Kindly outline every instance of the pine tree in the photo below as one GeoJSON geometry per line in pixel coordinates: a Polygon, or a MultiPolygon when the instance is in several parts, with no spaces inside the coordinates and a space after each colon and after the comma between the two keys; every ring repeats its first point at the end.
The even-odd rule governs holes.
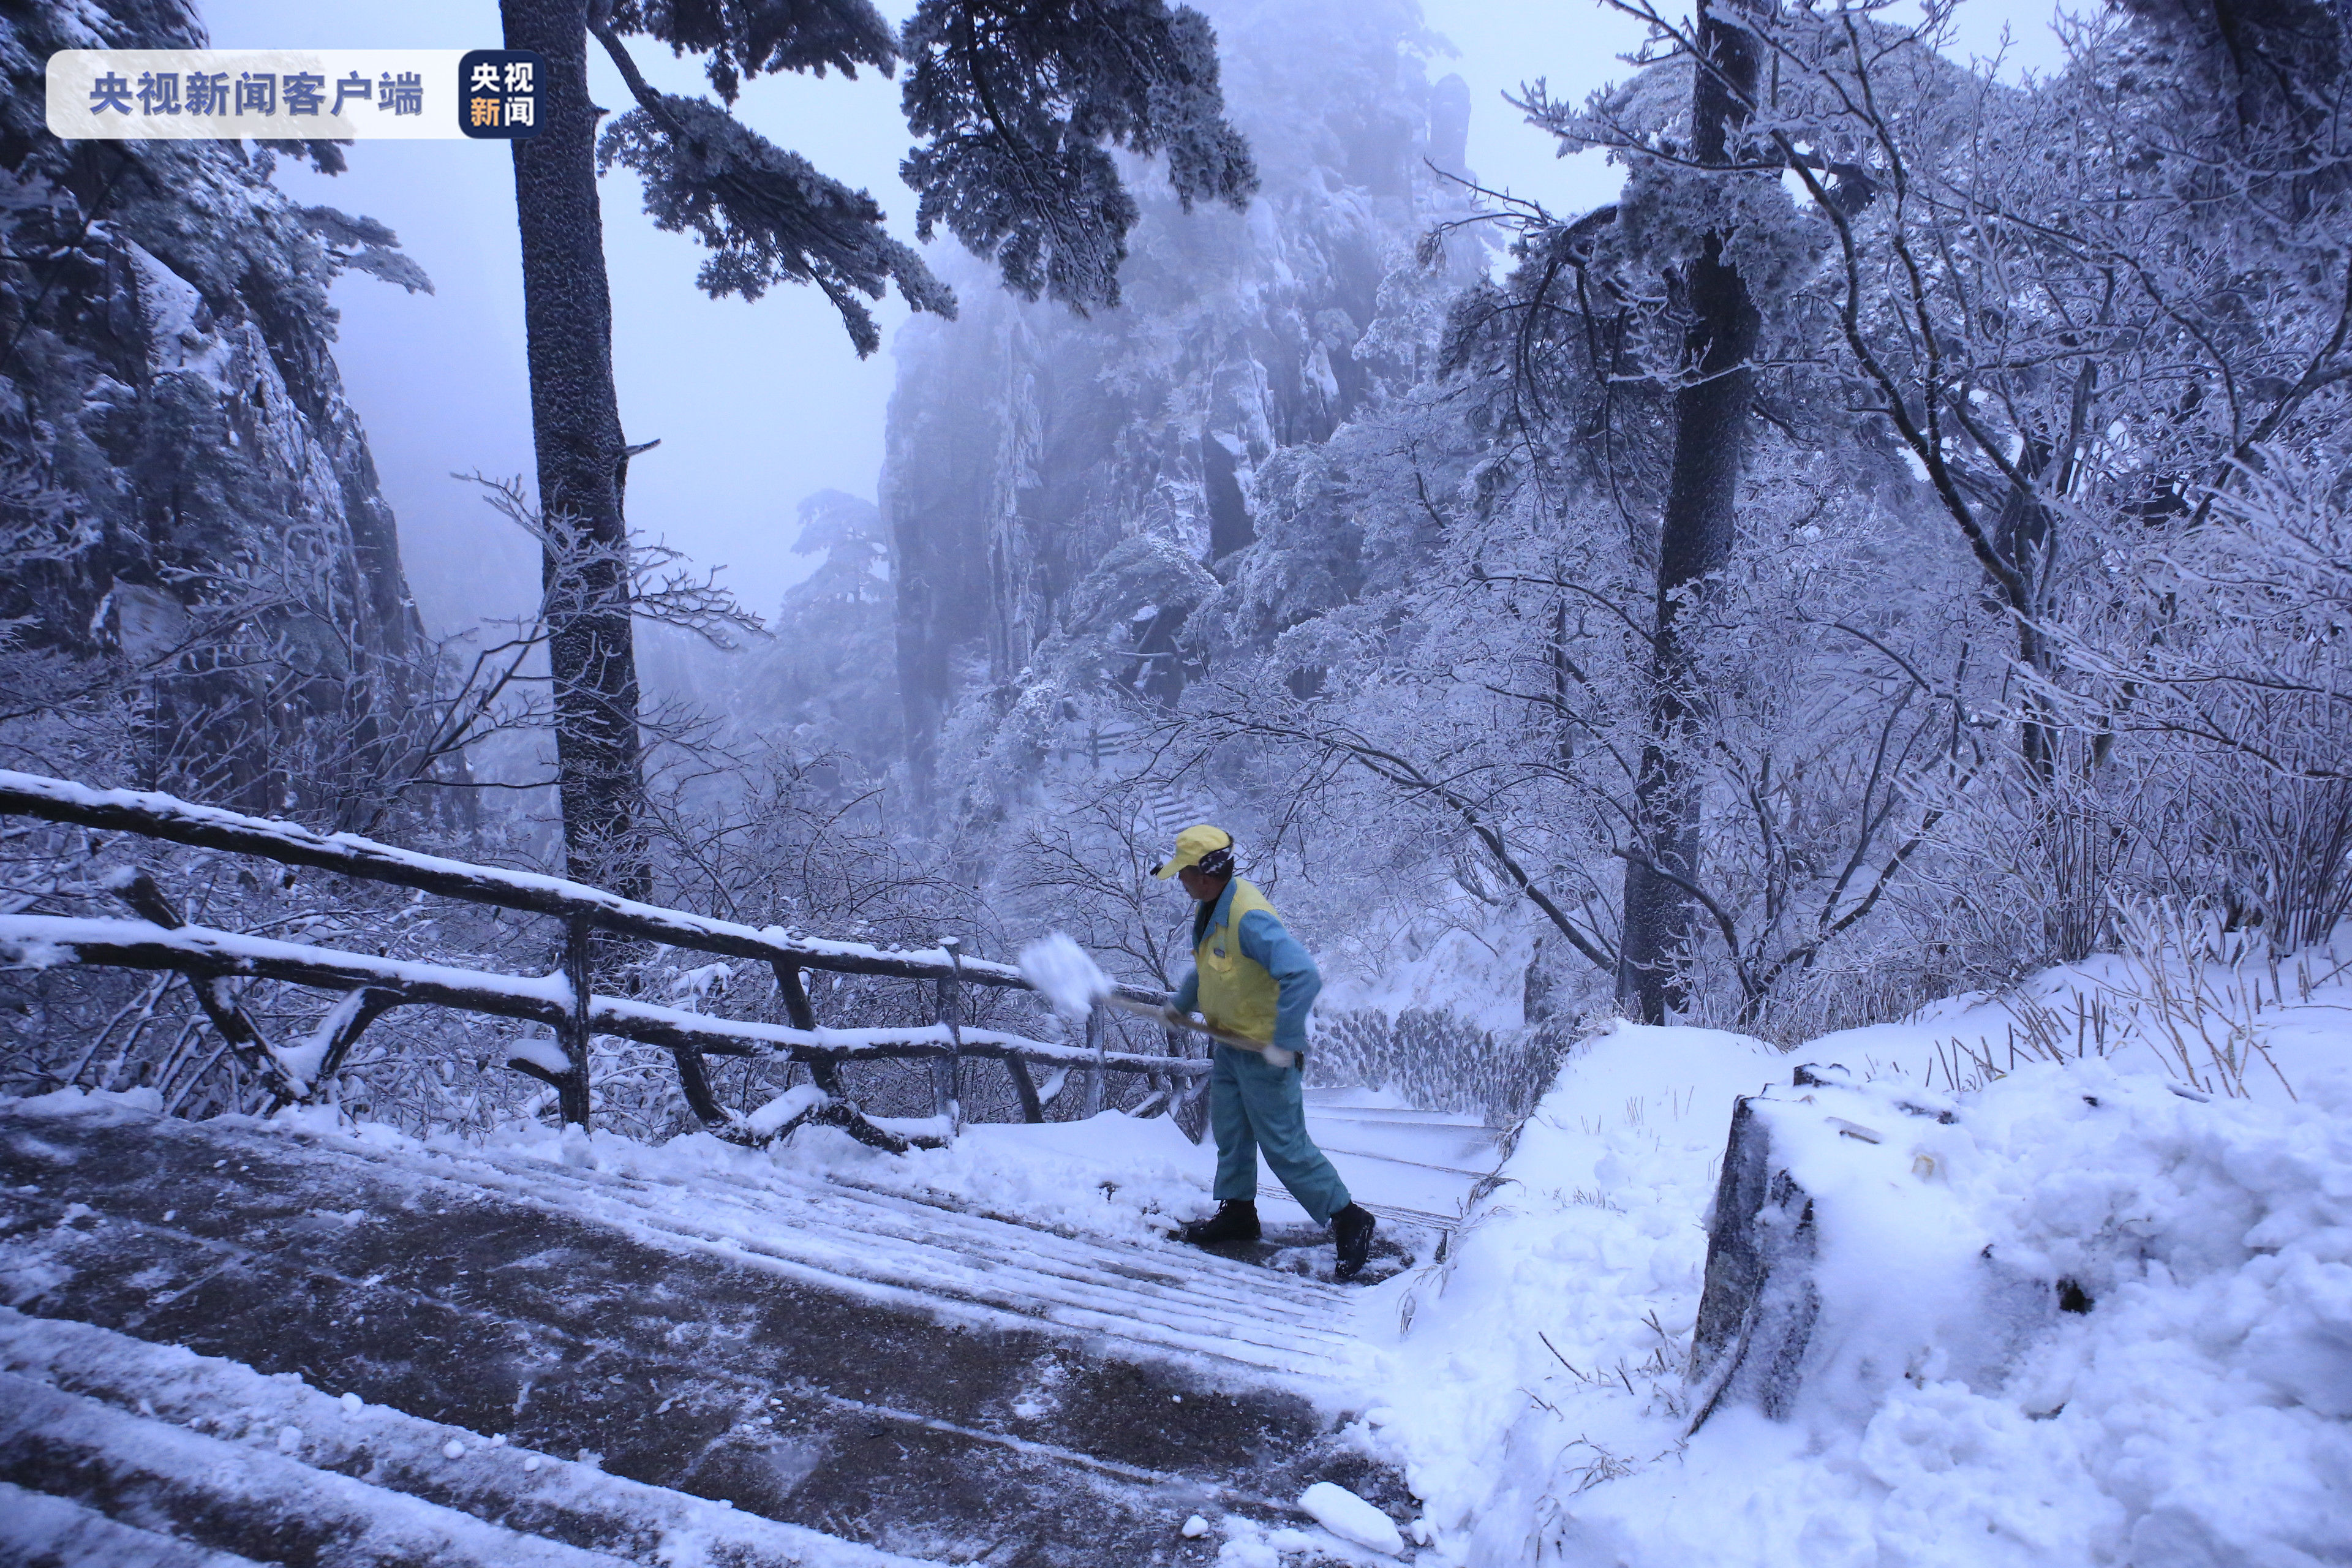
{"type": "Polygon", "coordinates": [[[777,282],[814,283],[833,301],[861,356],[879,346],[879,331],[864,302],[895,286],[910,308],[952,315],[956,301],[913,250],[887,235],[879,205],[757,134],[730,112],[746,79],[777,71],[893,71],[903,54],[911,63],[902,105],[920,144],[901,170],[919,195],[919,229],[926,239],[940,223],[1030,299],[1045,292],[1080,310],[1118,303],[1118,270],[1137,211],[1108,149],[1165,156],[1179,196],[1245,205],[1256,184],[1248,151],[1223,118],[1213,30],[1196,11],[1154,0],[923,0],[900,39],[866,0],[502,0],[506,43],[547,61],[540,133],[514,143],[554,684],[561,797],[570,871],[630,894],[648,889],[651,868],[636,820],[642,770],[627,534],[622,501],[630,448],[620,427],[610,354],[611,306],[602,247],[596,174],[617,162],[640,174],[656,226],[692,233],[710,250],[698,280],[711,295],[755,299],[777,282]],[[634,36],[701,57],[719,101],[664,93],[648,85],[628,52],[634,36]],[[592,34],[615,61],[636,103],[598,137],[586,88],[586,38],[592,34]]]}
{"type": "MultiPolygon", "coordinates": [[[[1683,976],[1696,936],[1700,803],[1685,761],[1698,717],[1695,678],[1685,629],[1729,558],[1735,537],[1737,496],[1753,398],[1753,355],[1761,321],[1748,287],[1725,252],[1726,235],[1715,233],[1682,279],[1689,318],[1685,344],[1685,379],[1675,396],[1672,460],[1658,544],[1655,613],[1652,639],[1649,724],[1639,767],[1634,844],[1626,860],[1617,995],[1642,1021],[1663,1024],[1669,1007],[1685,1005],[1683,976]]],[[[1729,171],[1738,164],[1737,139],[1757,90],[1758,50],[1754,37],[1717,4],[1698,7],[1691,112],[1692,158],[1701,169],[1729,171]]]]}

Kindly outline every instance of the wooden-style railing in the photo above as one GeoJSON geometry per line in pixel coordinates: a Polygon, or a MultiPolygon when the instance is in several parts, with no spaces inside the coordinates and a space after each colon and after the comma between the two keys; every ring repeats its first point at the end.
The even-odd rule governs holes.
{"type": "MultiPolygon", "coordinates": [[[[1029,1063],[1042,1060],[1087,1071],[1087,1107],[1099,1109],[1105,1072],[1146,1073],[1174,1080],[1207,1074],[1204,1059],[1108,1051],[1099,1017],[1090,1020],[1086,1048],[963,1026],[964,985],[1031,989],[1015,966],[964,956],[952,938],[930,949],[891,949],[713,919],[631,900],[564,879],[476,865],[142,792],[96,789],[73,782],[0,769],[0,813],[246,855],[563,921],[567,932],[562,966],[545,976],[520,976],[397,960],[192,926],[146,875],[121,873],[110,885],[140,920],[0,916],[0,959],[18,964],[68,962],[181,973],[227,1045],[288,1103],[312,1100],[331,1079],[370,1023],[394,1006],[425,1004],[541,1023],[555,1030],[560,1052],[519,1047],[507,1065],[553,1085],[564,1121],[589,1124],[588,1043],[593,1034],[631,1039],[670,1050],[695,1115],[722,1135],[756,1136],[715,1100],[702,1060],[706,1054],[803,1061],[828,1100],[806,1112],[878,1146],[906,1149],[906,1139],[866,1120],[842,1097],[839,1066],[848,1060],[926,1058],[934,1063],[934,1110],[952,1121],[961,1101],[958,1076],[962,1058],[1004,1061],[1027,1121],[1045,1119],[1029,1063]],[[591,993],[588,948],[594,931],[766,963],[774,974],[790,1026],[731,1020],[591,993]],[[807,969],[933,982],[937,1023],[916,1028],[820,1028],[801,972],[807,969]],[[241,975],[341,992],[346,998],[302,1047],[271,1047],[223,983],[241,975]]],[[[1122,994],[1156,1004],[1158,994],[1122,986],[1122,994]]]]}

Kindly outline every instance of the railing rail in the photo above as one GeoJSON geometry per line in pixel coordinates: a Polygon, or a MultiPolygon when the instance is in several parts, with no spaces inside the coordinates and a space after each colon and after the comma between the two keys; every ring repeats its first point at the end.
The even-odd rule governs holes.
{"type": "MultiPolygon", "coordinates": [[[[28,967],[68,960],[99,965],[267,979],[340,992],[371,988],[393,994],[396,1005],[430,1005],[560,1026],[572,1018],[572,985],[561,969],[542,976],[512,975],[400,960],[190,926],[168,928],[143,921],[0,915],[0,960],[28,967]]],[[[1052,1043],[1004,1032],[945,1025],[814,1029],[730,1019],[604,995],[591,995],[587,1019],[593,1032],[677,1050],[802,1061],[947,1058],[958,1052],[970,1057],[1000,1058],[1009,1052],[1076,1068],[1101,1062],[1111,1071],[1192,1076],[1209,1072],[1209,1061],[1117,1052],[1052,1043]]]]}
{"type": "MultiPolygon", "coordinates": [[[[945,948],[892,949],[805,935],[777,925],[761,928],[629,900],[590,885],[548,875],[499,868],[415,852],[350,834],[320,834],[297,824],[201,805],[155,792],[97,789],[70,781],[0,769],[0,812],[236,853],[415,889],[444,897],[579,921],[608,932],[728,956],[835,972],[1033,989],[1014,965],[966,956],[951,959],[945,948]]],[[[1151,1004],[1164,999],[1155,992],[1123,985],[1120,993],[1151,1004]]]]}
{"type": "MultiPolygon", "coordinates": [[[[0,769],[0,813],[264,858],[565,921],[563,966],[545,976],[520,976],[394,960],[189,926],[144,875],[121,878],[116,890],[145,919],[121,921],[0,916],[0,956],[20,965],[58,961],[183,973],[216,1028],[289,1101],[311,1098],[370,1021],[395,1005],[434,1005],[541,1023],[554,1029],[562,1047],[548,1058],[520,1048],[507,1064],[557,1087],[565,1121],[589,1121],[585,1043],[592,1034],[632,1039],[672,1050],[688,1101],[706,1124],[740,1134],[743,1121],[717,1106],[701,1063],[704,1054],[805,1061],[819,1089],[839,1100],[841,1062],[895,1058],[934,1058],[937,1107],[952,1123],[959,1115],[956,1061],[966,1056],[1004,1060],[1028,1120],[1044,1120],[1027,1061],[1050,1061],[1087,1071],[1087,1106],[1099,1106],[1103,1072],[1149,1073],[1173,1081],[1207,1074],[1207,1060],[1102,1051],[1091,1025],[1087,1048],[963,1026],[962,985],[1034,989],[1015,966],[967,956],[951,941],[933,949],[899,949],[815,937],[778,926],[760,928],[633,900],[566,879],[478,865],[192,803],[162,793],[96,789],[76,782],[0,769]],[[586,936],[593,931],[769,963],[792,1025],[746,1023],[593,994],[583,1009],[572,999],[587,990],[586,936]],[[846,1030],[817,1027],[802,969],[935,981],[940,1022],[925,1027],[846,1030]],[[345,992],[352,999],[299,1050],[270,1047],[219,982],[242,975],[345,992]]],[[[904,1149],[906,1143],[842,1104],[827,1118],[867,1142],[904,1149]]],[[[1122,985],[1121,994],[1157,1005],[1158,993],[1122,985]]]]}

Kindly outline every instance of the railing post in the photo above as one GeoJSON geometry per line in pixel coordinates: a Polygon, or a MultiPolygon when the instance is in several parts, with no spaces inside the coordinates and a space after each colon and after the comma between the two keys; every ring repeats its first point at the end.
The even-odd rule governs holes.
{"type": "MultiPolygon", "coordinates": [[[[237,1005],[222,974],[189,969],[178,971],[234,1058],[270,1088],[276,1104],[294,1103],[300,1098],[251,1017],[237,1005]]],[[[186,923],[178,908],[144,870],[139,870],[115,891],[142,919],[167,929],[178,929],[186,923]]]]}
{"type": "Polygon", "coordinates": [[[1104,1010],[1097,1005],[1089,1011],[1085,1026],[1085,1044],[1093,1050],[1095,1059],[1088,1068],[1083,1109],[1085,1117],[1089,1119],[1100,1113],[1104,1105],[1107,1070],[1104,1059],[1107,1047],[1104,1010]]]}
{"type": "Polygon", "coordinates": [[[729,1118],[718,1100],[710,1084],[704,1057],[699,1051],[680,1048],[672,1052],[680,1082],[681,1091],[694,1115],[705,1126],[723,1126],[729,1118]]]}
{"type": "Polygon", "coordinates": [[[592,1130],[589,1055],[592,972],[590,960],[591,927],[586,921],[568,921],[563,968],[572,994],[560,1039],[567,1058],[567,1066],[558,1088],[560,1117],[564,1125],[578,1124],[585,1131],[592,1130]]]}
{"type": "Polygon", "coordinates": [[[939,1021],[946,1025],[952,1043],[950,1056],[933,1060],[934,1114],[946,1119],[951,1131],[960,1131],[961,1117],[960,1071],[961,1057],[962,988],[960,978],[960,939],[950,936],[940,940],[958,977],[943,978],[937,983],[937,1009],[939,1021]]]}
{"type": "MultiPolygon", "coordinates": [[[[1171,1114],[1177,1125],[1194,1144],[1202,1142],[1207,1125],[1207,1109],[1210,1086],[1207,1074],[1181,1081],[1181,1098],[1180,1102],[1171,1090],[1171,1114]]],[[[1172,1058],[1191,1058],[1192,1054],[1190,1036],[1171,1027],[1163,1029],[1166,1054],[1172,1058]]],[[[1210,1053],[1213,1059],[1214,1047],[1211,1045],[1210,1053]]]]}
{"type": "Polygon", "coordinates": [[[346,1058],[373,1022],[404,1000],[399,991],[383,987],[363,987],[347,995],[322,1027],[325,1047],[305,1100],[315,1104],[340,1073],[346,1058]]]}
{"type": "MultiPolygon", "coordinates": [[[[790,1025],[794,1028],[813,1032],[819,1026],[799,965],[778,960],[772,965],[790,1025]]],[[[844,1097],[838,1061],[821,1058],[809,1063],[812,1080],[819,1089],[836,1099],[844,1097]]]]}
{"type": "Polygon", "coordinates": [[[1046,1119],[1037,1088],[1025,1057],[1016,1049],[1007,1051],[1004,1059],[1021,1107],[1024,1122],[1031,1124],[1042,1124],[1046,1119]]]}

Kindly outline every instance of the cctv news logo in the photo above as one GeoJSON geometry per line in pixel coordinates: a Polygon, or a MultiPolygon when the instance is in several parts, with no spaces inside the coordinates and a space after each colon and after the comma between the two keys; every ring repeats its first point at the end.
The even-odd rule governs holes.
{"type": "Polygon", "coordinates": [[[51,132],[64,139],[524,139],[537,134],[549,111],[551,89],[542,58],[527,50],[68,50],[51,55],[47,66],[47,120],[51,132]]]}
{"type": "Polygon", "coordinates": [[[537,134],[540,86],[544,73],[540,57],[529,51],[476,50],[462,56],[458,74],[462,82],[460,128],[469,138],[513,140],[537,134]]]}

